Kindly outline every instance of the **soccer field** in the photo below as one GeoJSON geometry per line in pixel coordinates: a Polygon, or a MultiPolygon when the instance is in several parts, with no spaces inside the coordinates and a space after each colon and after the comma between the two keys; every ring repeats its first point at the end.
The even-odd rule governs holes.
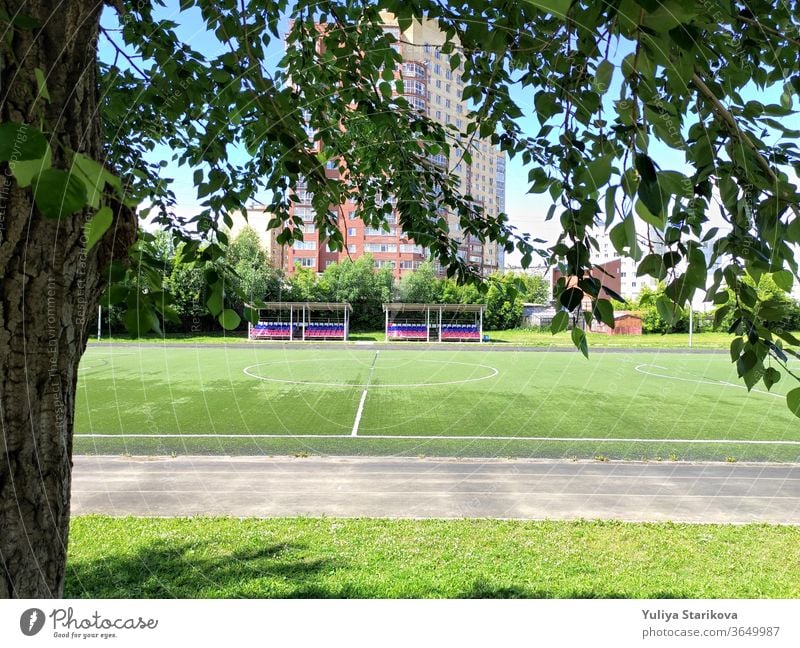
{"type": "Polygon", "coordinates": [[[76,452],[151,454],[299,454],[589,458],[753,460],[797,461],[800,457],[800,421],[789,413],[783,395],[791,386],[786,378],[768,394],[762,386],[748,394],[726,354],[683,354],[668,352],[593,352],[588,361],[576,352],[510,351],[492,347],[469,349],[422,349],[411,345],[388,349],[368,345],[345,348],[263,347],[256,343],[247,348],[121,346],[90,346],[81,363],[76,412],[76,452]]]}

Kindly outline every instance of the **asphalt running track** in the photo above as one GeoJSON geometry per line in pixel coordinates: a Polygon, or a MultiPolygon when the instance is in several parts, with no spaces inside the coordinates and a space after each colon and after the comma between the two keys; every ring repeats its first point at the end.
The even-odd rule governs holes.
{"type": "Polygon", "coordinates": [[[76,456],[72,494],[72,515],[103,514],[118,516],[184,516],[209,515],[269,517],[302,516],[414,518],[602,519],[662,522],[800,524],[800,464],[729,464],[666,462],[661,463],[530,460],[481,460],[327,457],[297,458],[236,457],[183,457],[171,458],[99,456],[76,456]]]}

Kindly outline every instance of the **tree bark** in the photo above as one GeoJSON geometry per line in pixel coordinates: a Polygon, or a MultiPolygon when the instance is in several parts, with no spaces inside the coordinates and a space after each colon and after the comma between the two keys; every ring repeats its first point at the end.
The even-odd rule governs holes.
{"type": "MultiPolygon", "coordinates": [[[[137,232],[134,212],[115,204],[115,222],[101,242],[87,252],[83,233],[90,210],[56,220],[43,218],[33,203],[31,189],[17,187],[7,164],[0,164],[0,268],[4,269],[0,291],[0,499],[0,597],[61,597],[64,581],[70,510],[73,422],[78,363],[87,343],[87,319],[93,313],[104,287],[103,273],[114,254],[124,257],[137,232]]],[[[38,28],[13,28],[11,41],[0,40],[0,122],[11,121],[39,126],[50,139],[54,168],[68,168],[67,148],[102,161],[103,157],[97,77],[97,40],[102,3],[90,1],[0,0],[0,6],[9,16],[27,16],[38,21],[38,28]],[[44,71],[50,102],[37,98],[36,67],[44,71]]]]}

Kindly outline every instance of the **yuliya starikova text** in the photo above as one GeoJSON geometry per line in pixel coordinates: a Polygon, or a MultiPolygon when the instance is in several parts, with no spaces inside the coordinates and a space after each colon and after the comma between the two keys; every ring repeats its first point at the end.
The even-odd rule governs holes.
{"type": "Polygon", "coordinates": [[[667,622],[681,620],[735,620],[739,618],[737,612],[722,611],[710,609],[699,611],[684,609],[680,611],[671,611],[660,609],[656,610],[642,609],[644,619],[650,621],[658,621],[667,622]]]}

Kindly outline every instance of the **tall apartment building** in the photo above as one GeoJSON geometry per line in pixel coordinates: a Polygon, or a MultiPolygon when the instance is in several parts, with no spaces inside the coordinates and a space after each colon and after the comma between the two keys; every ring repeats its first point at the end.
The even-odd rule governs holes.
{"type": "MultiPolygon", "coordinates": [[[[355,259],[365,253],[372,253],[378,267],[390,267],[397,278],[415,269],[428,257],[427,252],[397,226],[397,214],[388,217],[388,231],[369,228],[356,216],[354,205],[350,203],[330,207],[337,211],[341,230],[345,240],[345,251],[333,251],[320,239],[313,223],[313,212],[308,195],[301,186],[297,191],[299,202],[292,206],[292,213],[304,219],[304,239],[285,249],[278,249],[277,242],[271,245],[272,259],[280,259],[280,266],[291,273],[296,264],[321,272],[330,264],[349,258],[355,259]]],[[[469,108],[462,98],[463,85],[460,68],[454,71],[450,69],[449,56],[441,53],[441,47],[446,39],[434,21],[414,22],[403,34],[391,14],[384,14],[385,29],[395,35],[403,62],[398,74],[402,76],[405,97],[412,107],[425,112],[432,119],[443,124],[454,124],[462,132],[466,127],[469,108]]],[[[476,136],[473,140],[470,165],[461,160],[460,152],[453,150],[448,158],[442,154],[434,161],[446,166],[460,178],[462,193],[470,195],[487,213],[496,214],[505,210],[505,154],[493,147],[488,139],[481,139],[476,136]]],[[[459,243],[460,255],[469,262],[480,266],[483,274],[487,275],[503,267],[503,256],[496,243],[482,243],[476,238],[460,234],[458,219],[454,215],[446,214],[451,234],[459,243]]],[[[326,170],[327,177],[336,179],[339,175],[337,165],[331,162],[326,170]]]]}

